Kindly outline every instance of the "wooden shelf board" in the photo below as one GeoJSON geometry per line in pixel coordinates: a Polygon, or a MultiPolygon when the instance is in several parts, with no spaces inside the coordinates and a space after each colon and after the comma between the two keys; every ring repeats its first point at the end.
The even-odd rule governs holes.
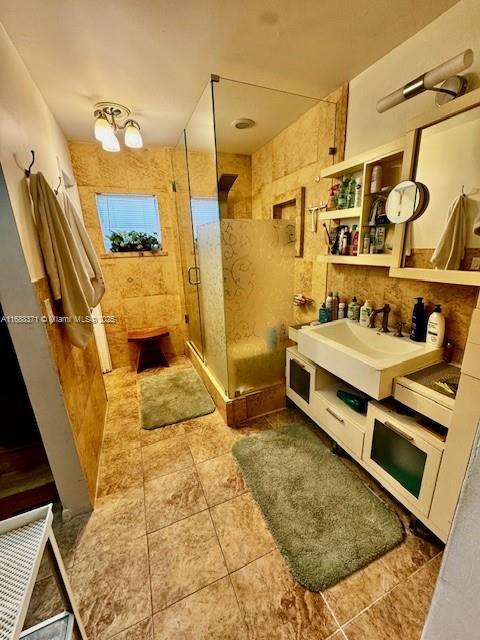
{"type": "Polygon", "coordinates": [[[351,218],[360,218],[362,213],[362,207],[353,207],[355,208],[350,208],[321,212],[318,217],[319,221],[324,220],[344,219],[351,218]]]}
{"type": "Polygon", "coordinates": [[[437,269],[405,268],[391,268],[389,272],[390,277],[406,279],[419,280],[427,282],[436,282],[448,284],[453,284],[480,287],[480,272],[476,271],[445,270],[437,269]]]}
{"type": "Polygon", "coordinates": [[[387,156],[394,155],[403,151],[405,142],[405,139],[402,137],[384,145],[360,154],[336,164],[322,170],[320,174],[322,178],[340,178],[344,175],[355,173],[362,171],[365,164],[371,164],[387,156]]]}
{"type": "Polygon", "coordinates": [[[341,264],[347,264],[361,266],[368,266],[391,267],[391,254],[360,254],[356,256],[336,255],[317,255],[317,261],[326,263],[341,264]]]}

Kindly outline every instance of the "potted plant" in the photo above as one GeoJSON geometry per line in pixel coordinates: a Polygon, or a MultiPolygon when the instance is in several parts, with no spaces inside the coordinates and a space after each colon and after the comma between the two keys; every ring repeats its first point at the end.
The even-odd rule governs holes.
{"type": "Polygon", "coordinates": [[[145,251],[156,252],[162,249],[156,233],[152,234],[132,230],[128,232],[113,232],[107,236],[107,237],[110,242],[110,252],[138,252],[145,251]]]}

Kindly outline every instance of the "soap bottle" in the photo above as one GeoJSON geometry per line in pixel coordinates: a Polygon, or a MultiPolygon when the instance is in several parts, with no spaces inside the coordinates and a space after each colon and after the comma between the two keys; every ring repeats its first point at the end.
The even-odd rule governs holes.
{"type": "Polygon", "coordinates": [[[414,341],[421,342],[425,341],[426,322],[425,313],[425,306],[423,301],[423,297],[417,297],[416,299],[417,301],[414,306],[412,315],[410,339],[414,341]]]}
{"type": "Polygon", "coordinates": [[[442,347],[445,333],[445,318],[442,312],[440,304],[436,304],[434,310],[428,320],[427,327],[426,342],[437,347],[442,347]]]}
{"type": "Polygon", "coordinates": [[[328,321],[328,313],[325,302],[323,302],[319,310],[319,319],[320,323],[327,323],[328,321]]]}
{"type": "Polygon", "coordinates": [[[368,327],[370,319],[370,316],[373,310],[372,303],[368,300],[366,300],[360,309],[360,316],[359,321],[360,325],[364,327],[368,327]]]}
{"type": "Polygon", "coordinates": [[[354,296],[353,296],[351,301],[348,306],[347,314],[347,318],[351,320],[358,321],[359,319],[359,311],[360,307],[356,297],[354,296]]]}
{"type": "Polygon", "coordinates": [[[331,321],[333,316],[333,292],[329,292],[325,302],[328,316],[328,321],[331,321]]]}

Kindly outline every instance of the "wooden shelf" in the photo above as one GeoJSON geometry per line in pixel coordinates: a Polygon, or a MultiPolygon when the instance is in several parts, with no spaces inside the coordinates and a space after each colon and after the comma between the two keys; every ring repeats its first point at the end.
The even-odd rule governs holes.
{"type": "Polygon", "coordinates": [[[390,267],[392,258],[391,254],[359,254],[355,256],[339,255],[317,255],[317,262],[339,264],[362,265],[369,266],[390,267]]]}
{"type": "Polygon", "coordinates": [[[320,176],[323,178],[340,178],[344,175],[347,175],[363,171],[365,163],[373,163],[387,156],[402,152],[404,147],[404,137],[394,141],[368,151],[326,168],[321,171],[320,176]]]}
{"type": "Polygon", "coordinates": [[[318,217],[319,221],[324,220],[346,219],[349,218],[360,218],[362,214],[362,207],[354,207],[352,208],[340,209],[329,211],[321,212],[318,217]]]}
{"type": "Polygon", "coordinates": [[[419,280],[427,282],[432,282],[480,287],[480,271],[474,271],[447,270],[437,269],[428,269],[404,267],[405,268],[390,268],[389,276],[392,277],[406,279],[419,280]]]}

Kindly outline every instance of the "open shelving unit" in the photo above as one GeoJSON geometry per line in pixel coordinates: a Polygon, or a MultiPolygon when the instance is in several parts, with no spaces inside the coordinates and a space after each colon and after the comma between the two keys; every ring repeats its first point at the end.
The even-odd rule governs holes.
{"type": "Polygon", "coordinates": [[[361,176],[362,184],[361,206],[357,207],[323,212],[318,217],[319,222],[326,221],[350,221],[357,226],[359,231],[358,254],[354,256],[333,254],[319,255],[316,260],[327,263],[359,265],[386,267],[394,266],[394,254],[396,225],[389,223],[378,225],[371,225],[372,208],[375,198],[387,196],[389,192],[389,187],[392,187],[403,179],[403,173],[405,146],[404,137],[392,142],[331,166],[321,171],[321,177],[341,181],[343,176],[354,177],[361,176]],[[366,233],[370,232],[372,226],[381,226],[386,227],[385,247],[382,253],[363,253],[363,239],[366,233]],[[371,194],[370,189],[373,167],[380,164],[382,168],[382,190],[371,194]]]}

